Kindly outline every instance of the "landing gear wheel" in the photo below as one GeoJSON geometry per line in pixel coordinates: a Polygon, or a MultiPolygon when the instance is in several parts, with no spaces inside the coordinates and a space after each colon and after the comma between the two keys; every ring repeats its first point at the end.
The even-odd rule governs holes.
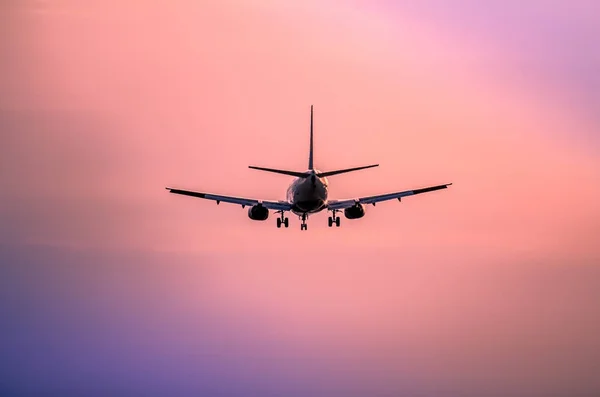
{"type": "Polygon", "coordinates": [[[289,224],[288,218],[284,216],[284,212],[282,209],[281,211],[277,211],[275,212],[281,214],[277,219],[277,228],[281,228],[282,224],[283,225],[287,228],[289,224]]]}
{"type": "Polygon", "coordinates": [[[307,215],[308,214],[304,213],[301,218],[302,222],[301,226],[301,230],[307,230],[307,225],[306,223],[307,215]]]}
{"type": "Polygon", "coordinates": [[[336,212],[340,211],[338,210],[332,210],[332,217],[331,215],[328,219],[328,223],[329,227],[332,227],[334,223],[338,228],[340,225],[340,217],[336,216],[336,212]]]}

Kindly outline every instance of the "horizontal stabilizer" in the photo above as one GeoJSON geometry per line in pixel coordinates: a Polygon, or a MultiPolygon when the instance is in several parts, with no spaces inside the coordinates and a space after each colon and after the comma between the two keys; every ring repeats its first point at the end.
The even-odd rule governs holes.
{"type": "Polygon", "coordinates": [[[311,173],[301,172],[291,171],[285,170],[275,169],[260,167],[253,166],[249,166],[249,168],[264,171],[282,174],[296,177],[301,178],[305,178],[311,175],[309,174],[311,173]]]}
{"type": "Polygon", "coordinates": [[[326,177],[335,175],[345,173],[351,172],[359,170],[371,168],[379,166],[379,164],[374,164],[372,165],[364,166],[346,169],[331,171],[317,173],[318,178],[319,177],[326,177]]]}

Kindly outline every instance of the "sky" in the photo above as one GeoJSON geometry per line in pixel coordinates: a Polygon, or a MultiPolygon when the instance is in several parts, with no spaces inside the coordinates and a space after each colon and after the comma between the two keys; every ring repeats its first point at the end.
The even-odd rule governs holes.
{"type": "Polygon", "coordinates": [[[600,275],[600,147],[599,12],[592,1],[481,2],[428,0],[419,2],[310,0],[302,2],[263,0],[120,2],[6,1],[0,5],[0,225],[0,395],[323,395],[522,396],[599,394],[600,384],[594,371],[600,364],[600,294],[596,288],[600,275]],[[266,199],[283,199],[291,178],[247,169],[251,165],[302,170],[307,166],[310,105],[315,106],[315,165],[323,171],[379,162],[380,167],[329,178],[331,198],[350,198],[453,182],[451,188],[367,208],[366,217],[329,229],[325,213],[310,216],[306,233],[292,215],[289,229],[276,229],[274,218],[254,223],[240,207],[167,194],[166,186],[266,199]]]}

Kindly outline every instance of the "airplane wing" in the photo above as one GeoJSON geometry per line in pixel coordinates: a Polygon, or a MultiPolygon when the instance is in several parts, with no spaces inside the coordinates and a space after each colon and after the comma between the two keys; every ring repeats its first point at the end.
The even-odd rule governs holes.
{"type": "Polygon", "coordinates": [[[419,194],[444,189],[453,184],[451,182],[450,184],[446,184],[412,190],[365,197],[355,199],[339,200],[330,200],[328,203],[328,209],[333,210],[339,210],[351,207],[358,203],[363,204],[373,204],[384,201],[395,199],[401,200],[402,196],[403,197],[419,194]]]}
{"type": "Polygon", "coordinates": [[[260,203],[265,207],[272,210],[280,210],[287,211],[291,210],[291,204],[285,201],[269,201],[238,197],[219,195],[208,193],[184,190],[166,187],[166,189],[171,193],[206,199],[216,201],[218,205],[221,202],[236,204],[240,205],[243,207],[256,205],[260,203]]]}

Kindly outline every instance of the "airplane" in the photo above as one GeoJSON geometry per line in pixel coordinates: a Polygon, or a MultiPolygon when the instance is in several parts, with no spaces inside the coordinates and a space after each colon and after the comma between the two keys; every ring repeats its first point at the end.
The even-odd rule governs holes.
{"type": "Polygon", "coordinates": [[[285,216],[286,212],[290,212],[298,216],[301,221],[301,230],[307,230],[307,222],[308,216],[325,210],[333,212],[328,219],[328,226],[340,227],[340,217],[336,214],[342,211],[347,219],[356,219],[361,218],[365,215],[366,205],[375,205],[380,202],[397,199],[399,201],[405,197],[447,188],[451,183],[385,194],[363,197],[338,200],[329,200],[328,195],[329,183],[327,177],[380,166],[377,164],[369,165],[323,172],[314,168],[313,133],[313,105],[311,105],[310,128],[310,141],[308,163],[308,170],[301,172],[253,166],[248,167],[252,169],[297,177],[287,189],[286,200],[272,201],[230,196],[165,187],[171,193],[216,201],[217,205],[222,202],[240,205],[244,208],[248,206],[248,218],[257,221],[265,221],[269,216],[269,209],[278,215],[276,224],[278,228],[289,226],[289,219],[285,216]]]}

